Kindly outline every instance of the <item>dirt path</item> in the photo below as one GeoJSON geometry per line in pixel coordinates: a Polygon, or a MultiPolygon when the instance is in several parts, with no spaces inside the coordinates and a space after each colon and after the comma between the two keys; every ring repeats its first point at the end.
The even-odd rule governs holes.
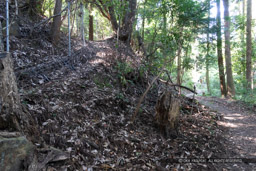
{"type": "Polygon", "coordinates": [[[226,133],[223,135],[227,140],[231,144],[227,145],[229,155],[230,153],[230,158],[246,158],[253,159],[255,163],[243,164],[245,163],[232,165],[230,169],[241,170],[256,170],[256,112],[248,110],[245,106],[234,101],[230,100],[213,97],[199,97],[199,96],[195,98],[202,104],[208,107],[212,110],[221,113],[224,119],[218,122],[219,126],[222,126],[227,129],[226,133]]]}

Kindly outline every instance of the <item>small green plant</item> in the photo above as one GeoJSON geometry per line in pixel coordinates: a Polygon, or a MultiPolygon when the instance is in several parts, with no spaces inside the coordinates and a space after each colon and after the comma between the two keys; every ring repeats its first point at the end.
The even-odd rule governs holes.
{"type": "Polygon", "coordinates": [[[117,93],[116,96],[117,99],[119,99],[123,100],[124,99],[124,95],[121,93],[117,93]]]}
{"type": "Polygon", "coordinates": [[[127,75],[128,74],[134,71],[134,70],[130,65],[129,63],[122,62],[118,62],[116,68],[118,72],[118,76],[120,81],[122,85],[122,86],[126,86],[128,82],[132,82],[129,80],[128,81],[126,77],[127,75]]]}
{"type": "Polygon", "coordinates": [[[111,88],[109,87],[113,87],[112,86],[110,82],[110,79],[107,77],[103,77],[97,76],[93,78],[94,83],[98,86],[98,88],[102,89],[106,87],[111,88]]]}

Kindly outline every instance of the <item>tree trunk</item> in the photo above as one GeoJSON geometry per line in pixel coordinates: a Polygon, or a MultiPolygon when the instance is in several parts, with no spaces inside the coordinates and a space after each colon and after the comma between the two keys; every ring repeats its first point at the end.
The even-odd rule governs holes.
{"type": "Polygon", "coordinates": [[[73,35],[74,25],[76,17],[77,3],[74,10],[74,11],[73,10],[72,8],[72,4],[70,7],[71,9],[70,10],[71,12],[72,10],[73,12],[73,16],[72,13],[72,12],[71,13],[70,17],[71,23],[71,34],[70,32],[71,36],[73,35]]]}
{"type": "Polygon", "coordinates": [[[9,53],[5,53],[4,50],[3,38],[2,31],[2,26],[0,21],[0,130],[8,130],[15,131],[20,130],[20,128],[18,122],[18,118],[21,114],[21,107],[20,100],[18,92],[17,87],[15,76],[13,69],[13,62],[11,57],[9,53]]]}
{"type": "Polygon", "coordinates": [[[129,3],[128,8],[125,13],[123,21],[122,26],[120,29],[120,32],[119,37],[120,35],[120,40],[124,41],[128,46],[130,44],[131,36],[131,35],[133,31],[133,24],[135,20],[136,8],[137,4],[137,0],[130,0],[128,1],[129,3]]]}
{"type": "Polygon", "coordinates": [[[89,7],[89,40],[92,41],[94,40],[94,36],[93,23],[93,16],[91,12],[92,8],[91,10],[91,7],[89,7]]]}
{"type": "Polygon", "coordinates": [[[145,23],[146,16],[145,12],[145,8],[147,1],[148,0],[145,0],[143,6],[143,10],[142,23],[142,34],[141,32],[142,38],[142,42],[144,42],[144,37],[145,23]]]}
{"type": "Polygon", "coordinates": [[[247,5],[247,24],[246,31],[246,75],[247,85],[247,89],[252,89],[252,46],[251,29],[252,11],[252,0],[248,0],[247,5]]]}
{"type": "Polygon", "coordinates": [[[29,0],[29,14],[32,18],[36,15],[34,14],[42,14],[42,12],[43,0],[29,0]]]}
{"type": "Polygon", "coordinates": [[[173,134],[175,135],[175,132],[173,131],[176,131],[176,136],[178,132],[178,124],[180,112],[180,100],[173,94],[172,94],[170,90],[168,92],[168,90],[164,92],[163,93],[159,98],[158,98],[156,106],[156,114],[155,119],[162,133],[168,137],[173,134]]]}
{"type": "Polygon", "coordinates": [[[61,14],[59,13],[61,13],[62,4],[62,0],[56,0],[54,12],[54,15],[57,15],[58,15],[58,16],[57,16],[53,18],[53,22],[51,27],[51,31],[52,35],[50,36],[52,36],[51,39],[54,44],[57,44],[59,40],[60,35],[61,19],[61,14]],[[59,16],[58,13],[59,14],[60,14],[59,16]]]}
{"type": "Polygon", "coordinates": [[[114,4],[112,1],[108,0],[104,2],[102,1],[93,1],[94,5],[95,3],[96,5],[103,15],[105,17],[111,22],[112,28],[116,35],[117,36],[119,29],[119,40],[123,41],[124,42],[128,45],[130,45],[132,30],[133,32],[133,25],[135,20],[136,8],[137,4],[137,0],[123,0],[126,2],[122,3],[120,4],[122,4],[120,8],[121,8],[125,9],[124,13],[122,16],[123,18],[121,19],[122,23],[120,30],[116,15],[116,12],[114,8],[114,4]],[[123,5],[128,5],[124,7],[123,5]]]}
{"type": "Polygon", "coordinates": [[[245,13],[245,1],[247,0],[242,0],[242,14],[241,14],[243,19],[242,23],[241,36],[241,45],[242,43],[241,52],[242,52],[241,59],[241,71],[243,75],[244,78],[246,78],[246,57],[245,53],[246,55],[245,51],[246,47],[245,38],[244,34],[245,36],[245,19],[244,21],[245,13]]]}
{"type": "Polygon", "coordinates": [[[220,0],[216,0],[217,6],[217,20],[216,18],[217,24],[217,47],[218,59],[219,75],[220,81],[220,85],[221,93],[222,97],[226,96],[227,92],[226,94],[226,86],[225,79],[224,68],[223,61],[222,50],[222,46],[221,29],[221,25],[220,8],[220,0]]]}
{"type": "Polygon", "coordinates": [[[227,95],[230,97],[234,97],[235,95],[235,91],[233,78],[232,69],[231,57],[230,46],[230,25],[229,8],[229,0],[223,0],[224,6],[224,11],[225,27],[224,31],[225,37],[225,54],[226,64],[227,82],[227,95]]]}
{"type": "Polygon", "coordinates": [[[182,83],[181,78],[181,57],[182,45],[180,44],[178,48],[177,57],[177,84],[180,85],[181,85],[181,81],[182,83]]]}
{"type": "MultiPolygon", "coordinates": [[[[182,83],[182,68],[181,64],[182,66],[182,61],[181,56],[183,44],[183,40],[178,40],[180,41],[177,54],[177,85],[181,85],[182,83]]],[[[179,94],[181,94],[181,87],[179,87],[179,94]]],[[[183,31],[183,28],[182,29],[183,31]]],[[[182,32],[181,33],[182,35],[182,32]]]]}
{"type": "Polygon", "coordinates": [[[210,33],[210,0],[208,0],[208,9],[209,7],[208,14],[207,29],[207,47],[206,62],[206,78],[207,90],[210,95],[211,93],[210,87],[209,70],[209,58],[210,44],[209,33],[210,35],[209,31],[210,33]]]}
{"type": "Polygon", "coordinates": [[[84,6],[81,2],[80,10],[81,14],[81,38],[83,42],[84,47],[85,46],[85,42],[84,31],[84,6]]]}

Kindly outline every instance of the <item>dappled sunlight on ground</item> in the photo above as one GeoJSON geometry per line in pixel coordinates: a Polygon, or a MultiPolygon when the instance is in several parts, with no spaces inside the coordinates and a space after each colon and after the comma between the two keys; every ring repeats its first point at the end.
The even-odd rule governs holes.
{"type": "MultiPolygon", "coordinates": [[[[225,127],[228,127],[228,128],[237,128],[237,127],[242,126],[236,123],[236,124],[233,124],[233,123],[228,123],[224,121],[219,121],[218,124],[225,127]]],[[[242,125],[243,125],[243,124],[242,125]]]]}
{"type": "Polygon", "coordinates": [[[239,106],[239,104],[232,100],[216,98],[214,97],[196,97],[198,101],[213,110],[223,115],[223,119],[217,122],[218,125],[227,128],[228,132],[225,136],[230,143],[230,150],[234,151],[235,153],[240,155],[240,157],[249,158],[256,158],[256,115],[242,106],[239,106]]]}
{"type": "Polygon", "coordinates": [[[230,120],[244,119],[245,119],[245,116],[243,116],[239,114],[229,114],[232,116],[225,116],[225,119],[230,120]]]}

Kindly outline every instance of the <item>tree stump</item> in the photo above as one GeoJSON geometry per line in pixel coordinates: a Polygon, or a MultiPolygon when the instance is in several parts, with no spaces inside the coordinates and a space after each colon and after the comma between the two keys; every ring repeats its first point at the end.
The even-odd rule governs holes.
{"type": "Polygon", "coordinates": [[[20,105],[20,99],[18,93],[16,81],[15,76],[13,69],[13,63],[12,58],[11,58],[9,53],[4,52],[2,29],[1,20],[0,22],[0,130],[19,130],[19,126],[17,116],[19,114],[21,114],[20,105]]]}
{"type": "Polygon", "coordinates": [[[165,92],[161,94],[157,101],[156,108],[156,114],[155,118],[158,125],[162,133],[168,137],[171,135],[175,135],[175,133],[177,137],[178,131],[178,121],[180,113],[180,101],[176,96],[175,98],[175,94],[170,91],[165,91],[165,92]]]}

